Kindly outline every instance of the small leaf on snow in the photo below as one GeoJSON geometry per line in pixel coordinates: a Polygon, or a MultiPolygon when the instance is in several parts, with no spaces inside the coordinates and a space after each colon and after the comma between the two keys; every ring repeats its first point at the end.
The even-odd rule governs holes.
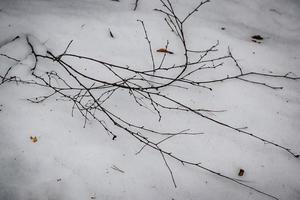
{"type": "Polygon", "coordinates": [[[254,35],[250,38],[257,40],[263,40],[264,38],[262,36],[258,35],[254,35]]]}
{"type": "Polygon", "coordinates": [[[238,175],[239,176],[243,176],[245,171],[243,170],[245,169],[240,169],[238,175]]]}
{"type": "Polygon", "coordinates": [[[164,48],[161,48],[155,51],[163,53],[175,54],[173,52],[169,51],[168,50],[164,48]]]}
{"type": "Polygon", "coordinates": [[[36,143],[38,140],[36,136],[30,136],[31,141],[34,143],[36,143]]]}

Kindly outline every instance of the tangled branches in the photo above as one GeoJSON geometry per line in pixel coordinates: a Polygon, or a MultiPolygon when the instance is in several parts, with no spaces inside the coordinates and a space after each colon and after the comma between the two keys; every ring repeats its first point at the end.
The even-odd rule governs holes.
{"type": "Polygon", "coordinates": [[[73,41],[68,44],[63,53],[56,55],[48,49],[42,53],[36,46],[36,39],[30,35],[15,38],[9,42],[24,39],[29,49],[29,56],[33,58],[33,64],[30,71],[33,78],[29,80],[20,79],[16,76],[10,76],[10,72],[21,60],[5,54],[0,55],[16,63],[8,68],[0,77],[1,81],[0,85],[9,82],[18,82],[26,84],[35,85],[50,89],[52,90],[48,95],[27,99],[33,103],[40,103],[54,96],[64,99],[72,103],[72,116],[77,110],[84,119],[84,126],[88,120],[96,120],[114,141],[117,137],[116,128],[136,139],[142,146],[138,154],[146,147],[156,150],[161,156],[169,172],[175,187],[176,183],[172,170],[168,163],[169,158],[175,160],[182,164],[202,169],[220,177],[275,199],[278,198],[233,178],[206,167],[199,162],[194,162],[183,159],[160,146],[171,138],[181,135],[198,135],[203,133],[193,132],[188,129],[177,131],[163,131],[156,128],[134,123],[109,108],[109,101],[116,95],[125,91],[128,95],[130,100],[139,108],[149,110],[157,116],[158,123],[164,117],[163,113],[173,111],[181,113],[189,113],[201,119],[209,121],[217,126],[226,128],[254,139],[273,146],[286,152],[294,157],[299,159],[299,155],[289,148],[253,133],[216,119],[207,114],[219,111],[193,107],[165,93],[167,89],[173,87],[180,91],[189,88],[212,90],[211,85],[225,82],[231,80],[237,80],[277,90],[283,88],[265,83],[252,78],[263,77],[291,80],[299,80],[299,77],[293,77],[291,72],[282,75],[254,72],[245,72],[233,55],[229,47],[227,55],[215,56],[219,42],[204,50],[191,50],[186,42],[185,27],[188,21],[198,10],[202,6],[209,2],[209,0],[201,2],[182,19],[179,18],[169,0],[160,0],[164,9],[154,9],[164,15],[166,24],[178,37],[182,47],[184,62],[180,64],[167,65],[166,61],[169,52],[168,48],[169,42],[167,41],[164,54],[158,66],[154,59],[153,50],[144,22],[140,20],[149,49],[152,65],[149,69],[139,70],[129,66],[119,65],[90,57],[67,52],[73,41]],[[205,80],[197,78],[203,71],[221,68],[225,65],[232,67],[233,73],[224,77],[205,80]],[[99,74],[86,74],[81,66],[76,65],[75,62],[95,66],[107,75],[106,77],[99,74]],[[43,70],[40,61],[52,63],[53,69],[43,70]]]}

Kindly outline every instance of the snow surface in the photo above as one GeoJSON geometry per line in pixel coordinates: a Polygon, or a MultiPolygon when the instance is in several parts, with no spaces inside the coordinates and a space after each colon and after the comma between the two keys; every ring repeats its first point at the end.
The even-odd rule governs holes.
{"type": "MultiPolygon", "coordinates": [[[[267,197],[202,170],[184,166],[175,161],[169,160],[178,187],[174,188],[169,174],[159,153],[147,148],[139,155],[134,154],[143,146],[126,134],[118,133],[118,140],[112,140],[96,122],[90,120],[84,129],[83,120],[78,114],[71,118],[71,106],[68,102],[58,101],[54,98],[40,104],[32,104],[25,99],[48,94],[47,90],[38,87],[8,83],[0,86],[0,200],[65,200],[103,199],[108,200],[121,199],[170,200],[205,199],[214,200],[271,199],[267,197]],[[37,136],[38,140],[35,144],[30,140],[30,136],[37,136]]],[[[30,34],[33,41],[43,43],[56,54],[62,53],[69,41],[74,40],[69,52],[86,55],[117,64],[126,64],[143,68],[151,66],[151,62],[141,26],[136,20],[141,18],[145,23],[149,36],[155,49],[163,47],[167,39],[171,42],[169,48],[176,53],[168,58],[173,62],[183,62],[179,42],[164,23],[162,15],[152,10],[161,7],[160,1],[140,0],[137,11],[132,11],[134,1],[86,0],[0,0],[0,52],[24,60],[14,69],[13,74],[22,74],[26,77],[33,60],[27,56],[29,48],[23,39],[4,45],[9,40],[18,35],[30,34]],[[110,38],[108,28],[114,33],[115,39],[110,38]]],[[[254,0],[250,1],[236,0],[215,0],[201,8],[187,24],[187,41],[191,48],[205,49],[219,40],[221,52],[226,52],[228,45],[246,71],[271,72],[278,74],[284,74],[291,71],[300,77],[300,2],[296,0],[254,0]],[[263,35],[266,39],[260,44],[252,42],[250,37],[256,34],[263,35]]],[[[285,200],[300,200],[300,160],[294,158],[286,152],[248,137],[187,115],[168,115],[168,121],[161,119],[167,127],[180,129],[186,127],[206,134],[175,138],[164,146],[186,159],[197,161],[214,170],[234,178],[241,179],[246,183],[285,200]],[[241,167],[246,171],[244,177],[238,177],[237,173],[241,167]]],[[[205,108],[223,110],[228,112],[214,114],[216,118],[240,127],[247,126],[251,132],[300,152],[300,89],[299,81],[279,80],[267,80],[274,85],[284,86],[283,90],[275,90],[235,80],[213,85],[213,92],[205,90],[193,90],[187,94],[183,93],[176,94],[177,98],[205,108]]],[[[111,106],[122,115],[138,122],[146,121],[150,127],[152,122],[147,120],[147,115],[142,115],[124,101],[121,93],[111,106]]],[[[198,4],[196,0],[173,0],[174,6],[181,17],[198,4]]],[[[0,61],[1,72],[14,62],[1,56],[0,61]]],[[[43,68],[52,67],[46,63],[43,68]]],[[[157,61],[161,55],[155,54],[157,61]]]]}

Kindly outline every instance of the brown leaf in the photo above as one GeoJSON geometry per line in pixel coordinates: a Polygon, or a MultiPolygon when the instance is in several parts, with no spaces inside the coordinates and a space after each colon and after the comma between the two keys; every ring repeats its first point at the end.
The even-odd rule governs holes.
{"type": "Polygon", "coordinates": [[[31,141],[34,143],[36,143],[38,140],[36,136],[30,136],[31,141]]]}
{"type": "Polygon", "coordinates": [[[239,176],[243,176],[245,171],[243,170],[245,169],[240,169],[238,175],[239,176]]]}
{"type": "Polygon", "coordinates": [[[175,54],[173,52],[169,51],[168,50],[164,48],[161,48],[155,51],[163,53],[175,54]]]}

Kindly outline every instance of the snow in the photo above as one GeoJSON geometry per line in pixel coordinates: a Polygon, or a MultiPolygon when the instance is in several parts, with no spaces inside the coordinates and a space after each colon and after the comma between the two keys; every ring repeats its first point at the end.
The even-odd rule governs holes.
{"type": "MultiPolygon", "coordinates": [[[[168,160],[178,187],[174,188],[170,175],[159,153],[146,147],[140,154],[136,155],[142,145],[116,128],[117,139],[113,141],[96,121],[89,121],[84,129],[84,120],[77,112],[72,118],[71,113],[72,104],[53,98],[39,104],[30,103],[26,99],[42,95],[47,95],[50,91],[44,88],[24,84],[4,83],[0,88],[0,200],[24,200],[103,199],[107,200],[122,199],[168,200],[192,199],[228,199],[232,200],[249,199],[270,199],[270,198],[205,171],[188,166],[184,166],[173,160],[168,160]],[[38,141],[34,143],[30,140],[30,136],[37,136],[38,141]]],[[[140,0],[136,11],[132,11],[134,1],[58,0],[1,0],[0,5],[0,53],[22,60],[11,73],[26,78],[30,77],[29,71],[33,62],[25,37],[28,33],[37,53],[45,54],[45,45],[57,55],[63,52],[69,42],[73,40],[68,52],[89,56],[117,64],[130,65],[140,69],[151,68],[151,61],[148,48],[141,25],[136,19],[143,20],[154,49],[163,48],[169,39],[169,48],[176,54],[168,56],[169,63],[182,63],[183,59],[180,43],[176,37],[164,23],[162,15],[152,9],[161,7],[160,1],[140,0]],[[108,29],[110,29],[116,38],[110,38],[108,29]],[[18,35],[20,39],[10,42],[9,41],[18,35]]],[[[187,41],[192,49],[207,48],[219,40],[221,54],[226,53],[228,44],[244,70],[278,74],[290,72],[300,76],[299,60],[300,38],[300,5],[298,0],[267,0],[263,1],[215,0],[200,9],[186,25],[187,41]],[[252,42],[250,37],[256,34],[264,36],[265,40],[260,44],[252,42]]],[[[226,175],[241,180],[245,183],[282,199],[291,200],[300,200],[300,161],[284,151],[228,129],[217,126],[212,123],[188,114],[176,115],[171,112],[164,113],[161,123],[154,125],[166,129],[183,130],[187,127],[194,131],[203,132],[202,135],[176,137],[161,146],[186,159],[201,163],[207,167],[226,175]],[[240,168],[245,169],[245,174],[242,178],[237,175],[240,168]]],[[[300,92],[299,81],[263,78],[274,86],[283,86],[284,90],[276,90],[235,80],[212,85],[213,91],[192,88],[177,94],[174,88],[164,91],[169,95],[187,103],[209,109],[226,110],[226,112],[210,114],[215,118],[238,127],[247,126],[250,132],[290,148],[295,152],[300,153],[300,92]]],[[[127,93],[121,92],[112,99],[109,108],[120,115],[139,124],[154,126],[152,114],[144,110],[136,110],[134,104],[126,100],[127,93]]],[[[197,4],[196,0],[173,0],[173,4],[179,16],[183,16],[197,4]]],[[[0,60],[0,75],[15,62],[2,56],[0,60]]],[[[52,62],[44,62],[38,70],[42,72],[54,66],[52,62]]],[[[109,73],[99,70],[104,79],[109,79],[109,73]]],[[[85,73],[96,74],[92,65],[85,73]]],[[[154,52],[157,64],[162,56],[154,52]]],[[[214,76],[220,74],[206,74],[202,76],[214,76]]]]}

